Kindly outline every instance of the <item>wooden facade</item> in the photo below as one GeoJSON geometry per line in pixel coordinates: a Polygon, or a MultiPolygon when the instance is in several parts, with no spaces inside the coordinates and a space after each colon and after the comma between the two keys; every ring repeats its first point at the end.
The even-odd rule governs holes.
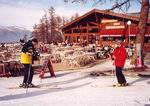
{"type": "MultiPolygon", "coordinates": [[[[120,37],[125,37],[127,42],[130,35],[131,38],[136,36],[138,29],[137,29],[139,18],[140,17],[131,16],[124,14],[115,13],[111,11],[110,11],[94,9],[92,10],[78,18],[66,24],[62,27],[62,31],[66,41],[69,43],[80,43],[81,45],[86,42],[88,44],[94,44],[92,43],[98,44],[102,44],[105,39],[112,39],[120,37]],[[130,19],[131,23],[131,26],[127,25],[127,23],[130,19]]],[[[147,30],[146,37],[150,38],[150,29],[149,24],[150,26],[150,21],[148,21],[147,24],[147,30]]]]}

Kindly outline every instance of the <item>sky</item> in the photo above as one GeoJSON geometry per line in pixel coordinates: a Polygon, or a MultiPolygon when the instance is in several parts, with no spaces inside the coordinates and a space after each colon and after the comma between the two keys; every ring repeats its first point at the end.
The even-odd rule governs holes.
{"type": "MultiPolygon", "coordinates": [[[[27,28],[27,29],[32,30],[32,29],[34,25],[39,23],[39,21],[47,10],[51,7],[49,6],[53,6],[55,9],[56,14],[60,16],[70,17],[76,13],[77,13],[80,15],[82,15],[91,10],[95,8],[98,9],[108,9],[112,7],[112,3],[100,4],[95,5],[91,0],[85,4],[86,3],[64,3],[63,0],[0,0],[0,26],[17,26],[27,28]]],[[[139,12],[140,10],[140,4],[134,0],[133,0],[132,4],[128,12],[139,12]]]]}

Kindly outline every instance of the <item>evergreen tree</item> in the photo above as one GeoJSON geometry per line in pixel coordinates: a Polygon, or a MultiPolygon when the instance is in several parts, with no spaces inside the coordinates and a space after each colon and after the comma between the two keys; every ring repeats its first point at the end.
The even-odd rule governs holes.
{"type": "Polygon", "coordinates": [[[55,9],[52,7],[51,6],[47,13],[45,13],[45,14],[40,21],[41,22],[33,27],[34,31],[32,32],[32,36],[36,38],[40,41],[46,43],[53,43],[57,44],[59,42],[63,42],[63,38],[60,28],[62,25],[62,19],[61,17],[56,15],[55,13],[55,9]]]}

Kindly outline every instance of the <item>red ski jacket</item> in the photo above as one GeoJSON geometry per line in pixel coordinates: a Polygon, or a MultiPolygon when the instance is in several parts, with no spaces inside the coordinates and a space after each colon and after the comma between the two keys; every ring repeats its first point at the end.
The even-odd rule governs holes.
{"type": "Polygon", "coordinates": [[[116,48],[113,53],[114,59],[115,64],[114,62],[115,66],[120,67],[124,67],[125,62],[127,55],[126,54],[126,50],[124,46],[122,44],[121,46],[116,48]]]}

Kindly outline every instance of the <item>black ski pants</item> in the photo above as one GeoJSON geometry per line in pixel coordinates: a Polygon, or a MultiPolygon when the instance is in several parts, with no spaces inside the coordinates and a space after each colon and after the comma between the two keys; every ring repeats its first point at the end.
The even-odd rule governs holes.
{"type": "Polygon", "coordinates": [[[30,84],[32,83],[33,76],[34,72],[33,74],[33,68],[31,64],[24,64],[24,76],[23,83],[30,84]]]}
{"type": "Polygon", "coordinates": [[[122,72],[122,67],[117,67],[116,65],[116,74],[117,80],[119,84],[123,84],[127,82],[126,81],[125,77],[122,72]]]}

